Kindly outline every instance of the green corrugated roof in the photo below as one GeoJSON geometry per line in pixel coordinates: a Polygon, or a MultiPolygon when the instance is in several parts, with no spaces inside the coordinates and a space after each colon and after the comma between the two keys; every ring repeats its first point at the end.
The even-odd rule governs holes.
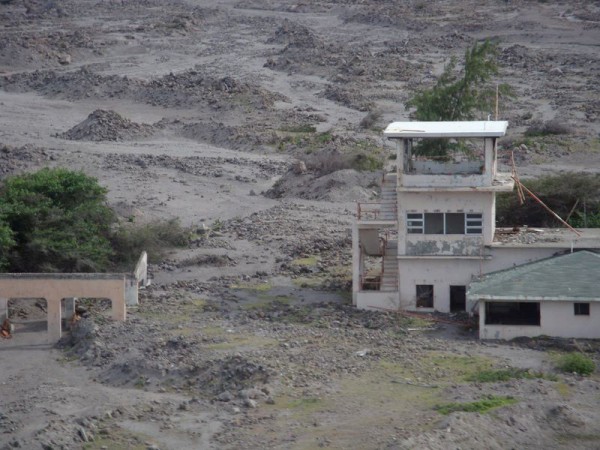
{"type": "Polygon", "coordinates": [[[531,300],[535,299],[552,300],[600,301],[600,255],[589,251],[579,251],[522,265],[509,269],[485,275],[478,280],[470,283],[467,295],[470,299],[521,300],[531,300]]]}

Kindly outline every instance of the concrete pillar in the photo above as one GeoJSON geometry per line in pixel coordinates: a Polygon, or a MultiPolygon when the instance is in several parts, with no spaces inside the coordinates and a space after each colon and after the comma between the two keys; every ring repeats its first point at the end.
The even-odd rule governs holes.
{"type": "Polygon", "coordinates": [[[134,306],[139,304],[138,295],[138,280],[133,277],[127,276],[125,279],[125,299],[126,305],[130,306],[134,306]]]}
{"type": "Polygon", "coordinates": [[[8,316],[8,298],[0,298],[0,322],[3,322],[8,316]]]}
{"type": "Polygon", "coordinates": [[[46,298],[47,304],[47,327],[48,331],[47,336],[48,343],[52,344],[57,342],[61,337],[62,328],[61,325],[61,297],[56,298],[48,297],[46,298]]]}
{"type": "Polygon", "coordinates": [[[361,253],[360,245],[358,224],[354,222],[352,229],[352,293],[353,305],[356,306],[357,302],[358,293],[360,290],[360,277],[361,273],[360,266],[360,251],[361,253]]]}

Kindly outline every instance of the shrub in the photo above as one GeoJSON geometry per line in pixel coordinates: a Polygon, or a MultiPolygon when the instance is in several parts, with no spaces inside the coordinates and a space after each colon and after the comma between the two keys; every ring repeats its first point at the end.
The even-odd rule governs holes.
{"type": "Polygon", "coordinates": [[[582,375],[588,375],[592,374],[595,370],[595,364],[592,359],[588,357],[581,353],[569,353],[561,357],[558,364],[559,369],[567,373],[576,373],[582,375]]]}
{"type": "Polygon", "coordinates": [[[372,110],[374,111],[371,111],[360,121],[359,126],[364,129],[369,129],[373,128],[380,118],[381,118],[382,114],[381,112],[377,110],[372,110]]]}
{"type": "Polygon", "coordinates": [[[351,167],[351,163],[346,155],[338,151],[321,151],[323,152],[314,153],[300,158],[305,164],[308,170],[317,172],[321,175],[326,175],[339,170],[347,169],[351,167]]]}
{"type": "Polygon", "coordinates": [[[190,232],[181,226],[180,222],[175,218],[170,220],[159,220],[142,225],[128,224],[123,224],[116,231],[112,237],[112,245],[115,250],[115,255],[113,261],[116,266],[127,268],[136,262],[141,252],[145,250],[147,252],[149,261],[155,263],[164,257],[167,248],[183,246],[187,245],[190,239],[190,232]]]}
{"type": "Polygon", "coordinates": [[[533,124],[526,130],[525,135],[531,137],[537,136],[554,135],[563,135],[569,133],[569,129],[568,125],[562,123],[556,120],[552,120],[544,123],[539,123],[533,124]]]}
{"type": "MultiPolygon", "coordinates": [[[[600,175],[596,174],[574,173],[566,173],[521,181],[556,213],[564,219],[571,213],[571,222],[576,226],[582,226],[586,222],[588,227],[598,226],[594,216],[600,213],[600,175]]],[[[497,206],[496,213],[498,226],[516,226],[525,224],[538,227],[563,226],[537,202],[526,193],[524,205],[520,204],[515,192],[497,195],[497,206]]]]}

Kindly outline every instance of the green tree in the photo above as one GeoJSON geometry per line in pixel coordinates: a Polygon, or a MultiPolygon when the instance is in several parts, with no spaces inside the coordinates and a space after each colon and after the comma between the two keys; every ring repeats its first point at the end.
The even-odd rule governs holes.
{"type": "Polygon", "coordinates": [[[0,233],[0,247],[3,255],[0,259],[9,270],[19,272],[77,272],[100,271],[107,269],[112,251],[110,243],[111,226],[116,220],[114,213],[106,204],[106,189],[100,186],[95,178],[90,177],[81,172],[76,172],[63,169],[46,169],[37,172],[8,178],[0,188],[0,233]]]}
{"type": "MultiPolygon", "coordinates": [[[[497,44],[487,40],[481,43],[475,43],[471,48],[466,50],[464,61],[462,68],[458,67],[457,59],[452,57],[434,86],[416,94],[406,102],[405,107],[414,109],[411,115],[417,120],[424,121],[459,121],[476,119],[478,114],[485,116],[493,110],[496,94],[496,87],[489,84],[492,77],[498,74],[499,68],[497,63],[498,49],[497,44]]],[[[415,149],[417,153],[426,154],[433,156],[444,156],[452,147],[445,139],[424,141],[419,147],[415,149]]],[[[505,84],[500,84],[498,88],[500,96],[513,96],[512,88],[505,84]]]]}
{"type": "Polygon", "coordinates": [[[13,235],[12,231],[8,225],[0,215],[0,271],[8,266],[8,255],[11,249],[14,245],[13,235]]]}

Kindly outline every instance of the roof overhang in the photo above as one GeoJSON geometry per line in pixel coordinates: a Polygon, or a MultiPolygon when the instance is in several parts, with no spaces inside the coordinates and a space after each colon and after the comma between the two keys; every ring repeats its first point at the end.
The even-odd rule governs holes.
{"type": "Polygon", "coordinates": [[[396,122],[390,123],[384,131],[384,136],[391,139],[406,138],[443,138],[486,137],[495,138],[505,136],[508,125],[508,121],[462,121],[458,122],[438,121],[432,121],[430,122],[396,122]]]}

